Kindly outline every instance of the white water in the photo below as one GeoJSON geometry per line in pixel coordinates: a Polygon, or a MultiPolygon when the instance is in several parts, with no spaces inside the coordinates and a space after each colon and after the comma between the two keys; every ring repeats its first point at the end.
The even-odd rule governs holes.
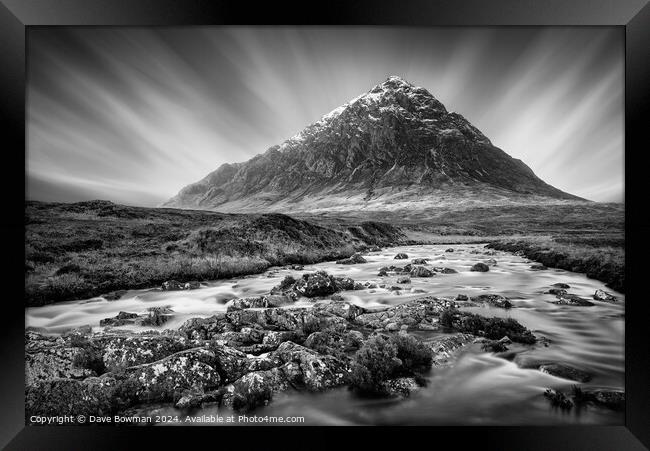
{"type": "MultiPolygon", "coordinates": [[[[493,256],[469,253],[475,249],[486,251],[481,244],[470,245],[427,245],[392,248],[366,255],[368,263],[356,265],[337,265],[331,262],[305,266],[303,271],[272,269],[263,274],[209,283],[199,290],[170,292],[152,290],[133,290],[117,302],[97,298],[26,309],[26,324],[53,333],[88,324],[99,330],[99,321],[123,311],[139,313],[153,306],[170,306],[176,314],[164,327],[176,328],[188,318],[211,315],[226,308],[225,303],[232,298],[266,294],[288,274],[299,276],[303,273],[322,269],[334,275],[348,276],[359,282],[370,281],[395,286],[396,277],[377,278],[378,268],[393,264],[401,267],[413,258],[430,258],[432,265],[454,268],[459,274],[439,274],[431,278],[412,278],[412,282],[400,295],[381,288],[340,293],[346,300],[363,306],[392,305],[425,295],[454,296],[460,293],[470,296],[488,293],[500,294],[509,298],[515,307],[509,310],[492,307],[474,307],[466,309],[488,316],[513,317],[538,335],[550,339],[549,346],[511,346],[513,362],[481,351],[478,344],[465,350],[453,367],[434,369],[428,377],[429,386],[403,401],[360,400],[343,388],[320,394],[290,393],[277,396],[271,404],[254,412],[259,415],[305,416],[306,424],[533,424],[574,423],[622,424],[624,415],[595,407],[563,412],[551,408],[541,395],[546,387],[565,389],[576,383],[519,366],[527,361],[546,360],[566,363],[589,372],[594,377],[586,386],[624,389],[624,296],[605,287],[603,283],[579,274],[557,269],[530,271],[531,260],[500,251],[493,256]],[[556,296],[542,293],[558,282],[570,284],[569,292],[590,299],[597,289],[603,289],[620,298],[618,303],[595,302],[593,307],[560,306],[550,303],[556,296]],[[499,263],[486,273],[468,271],[473,264],[490,258],[499,263]],[[397,251],[407,253],[410,260],[392,260],[397,251]],[[456,250],[452,253],[443,252],[450,247],[456,250]]],[[[195,414],[217,414],[217,407],[208,407],[195,414]]],[[[162,412],[178,413],[171,406],[162,412]]]]}

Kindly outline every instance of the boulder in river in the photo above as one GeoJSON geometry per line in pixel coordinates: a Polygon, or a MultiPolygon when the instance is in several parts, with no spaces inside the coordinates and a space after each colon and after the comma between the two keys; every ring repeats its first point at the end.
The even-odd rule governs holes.
{"type": "Polygon", "coordinates": [[[444,299],[428,296],[390,307],[384,310],[364,313],[359,315],[355,318],[354,322],[362,326],[373,329],[384,329],[389,323],[394,323],[399,326],[406,325],[410,328],[431,330],[432,328],[437,330],[438,317],[443,310],[456,305],[451,301],[444,299]]]}
{"type": "Polygon", "coordinates": [[[411,260],[411,263],[415,265],[427,265],[429,259],[425,258],[416,258],[411,260]]]}
{"type": "Polygon", "coordinates": [[[200,282],[196,281],[191,281],[184,283],[172,279],[162,283],[161,287],[163,291],[191,290],[200,288],[200,282]]]}
{"type": "Polygon", "coordinates": [[[433,267],[433,271],[443,274],[453,274],[458,272],[455,269],[446,267],[433,267]]]}
{"type": "Polygon", "coordinates": [[[127,290],[116,290],[102,295],[102,297],[108,301],[113,301],[118,300],[124,296],[127,292],[127,290]]]}
{"type": "Polygon", "coordinates": [[[618,301],[617,297],[614,296],[609,293],[608,293],[601,289],[597,289],[592,299],[605,302],[616,302],[618,301]]]}
{"type": "Polygon", "coordinates": [[[587,300],[577,295],[573,294],[565,294],[557,296],[559,300],[552,303],[559,305],[584,306],[594,306],[593,302],[587,300]]]}
{"type": "Polygon", "coordinates": [[[469,299],[467,295],[463,294],[458,294],[455,299],[457,301],[468,301],[469,299]]]}
{"type": "Polygon", "coordinates": [[[324,271],[317,271],[319,272],[303,274],[302,278],[296,282],[293,288],[296,292],[303,296],[308,297],[326,296],[334,293],[339,290],[336,279],[324,271]]]}
{"type": "Polygon", "coordinates": [[[402,277],[400,277],[397,279],[397,283],[402,284],[406,284],[411,283],[411,281],[410,277],[406,276],[402,277]]]}
{"type": "Polygon", "coordinates": [[[474,264],[471,268],[470,271],[477,272],[485,272],[489,271],[489,266],[484,263],[479,262],[479,263],[474,264]]]}
{"type": "Polygon", "coordinates": [[[569,285],[565,283],[555,283],[551,286],[562,289],[567,289],[571,288],[570,285],[569,285]]]}
{"type": "Polygon", "coordinates": [[[416,266],[411,269],[410,274],[413,277],[431,277],[435,275],[434,272],[427,268],[423,266],[416,266]]]}
{"type": "Polygon", "coordinates": [[[568,293],[566,289],[558,288],[550,288],[547,293],[550,294],[552,294],[558,296],[566,295],[568,293]]]}
{"type": "Polygon", "coordinates": [[[100,320],[100,326],[104,327],[105,326],[121,326],[129,324],[135,324],[135,319],[139,316],[137,313],[133,313],[121,311],[116,316],[111,318],[107,318],[100,320]]]}
{"type": "Polygon", "coordinates": [[[546,270],[548,269],[545,265],[541,264],[534,264],[530,266],[531,271],[532,270],[546,270]]]}
{"type": "Polygon", "coordinates": [[[351,257],[344,259],[342,259],[335,262],[338,264],[345,264],[349,265],[354,264],[358,264],[367,263],[367,261],[360,253],[356,253],[351,256],[351,257]]]}
{"type": "Polygon", "coordinates": [[[288,296],[281,294],[277,295],[268,295],[256,297],[239,298],[229,301],[227,307],[227,311],[239,310],[249,308],[259,308],[278,307],[290,304],[294,302],[294,300],[288,296]]]}
{"type": "Polygon", "coordinates": [[[405,253],[399,253],[395,255],[394,259],[407,259],[409,258],[407,254],[405,253]]]}
{"type": "Polygon", "coordinates": [[[447,253],[453,253],[454,251],[454,249],[453,248],[449,248],[444,251],[447,253]]]}
{"type": "Polygon", "coordinates": [[[625,410],[625,392],[621,390],[615,390],[596,388],[586,388],[584,391],[588,398],[595,403],[617,411],[621,411],[625,410]]]}
{"type": "Polygon", "coordinates": [[[471,298],[472,301],[478,303],[487,304],[506,309],[512,308],[512,305],[507,298],[501,295],[493,294],[485,294],[477,296],[471,298]]]}
{"type": "Polygon", "coordinates": [[[538,366],[539,371],[561,378],[582,382],[588,382],[593,377],[587,372],[562,363],[546,363],[538,366]]]}

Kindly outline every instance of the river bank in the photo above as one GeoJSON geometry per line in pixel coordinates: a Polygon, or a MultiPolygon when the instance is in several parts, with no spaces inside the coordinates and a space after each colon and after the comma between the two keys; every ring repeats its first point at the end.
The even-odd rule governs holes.
{"type": "Polygon", "coordinates": [[[563,263],[537,251],[533,244],[551,235],[557,255],[575,254],[576,242],[589,243],[569,264],[559,267],[585,272],[620,291],[624,289],[624,269],[621,208],[607,204],[572,208],[562,205],[502,208],[496,217],[479,208],[440,213],[431,220],[386,214],[383,223],[377,215],[343,217],[307,216],[297,219],[281,214],[251,215],[223,214],[214,212],[132,207],[100,201],[69,204],[27,202],[25,214],[25,305],[35,306],[102,295],[117,298],[128,290],[155,287],[169,280],[192,284],[214,280],[261,273],[272,267],[291,264],[306,265],[349,257],[355,253],[387,245],[495,242],[514,251],[531,249],[528,256],[534,259],[537,255],[549,266],[563,263]],[[518,243],[514,248],[512,243],[516,236],[518,243]],[[536,235],[522,235],[525,231],[536,235]]]}

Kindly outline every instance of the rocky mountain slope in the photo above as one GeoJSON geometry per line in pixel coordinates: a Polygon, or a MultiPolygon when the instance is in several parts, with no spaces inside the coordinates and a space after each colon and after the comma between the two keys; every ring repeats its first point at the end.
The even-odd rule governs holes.
{"type": "Polygon", "coordinates": [[[491,143],[489,139],[459,114],[449,111],[424,88],[415,86],[398,77],[392,76],[366,93],[337,108],[293,137],[244,163],[225,164],[201,180],[182,189],[178,194],[163,205],[169,207],[245,212],[276,211],[286,212],[389,211],[444,206],[581,201],[578,197],[561,191],[543,182],[522,161],[511,157],[491,143]]]}

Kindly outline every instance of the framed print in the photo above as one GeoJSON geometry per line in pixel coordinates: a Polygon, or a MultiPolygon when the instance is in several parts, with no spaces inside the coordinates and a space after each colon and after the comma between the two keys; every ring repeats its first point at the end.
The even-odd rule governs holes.
{"type": "Polygon", "coordinates": [[[373,426],[372,438],[404,433],[488,449],[643,449],[648,446],[648,350],[643,295],[647,222],[642,158],[647,106],[650,7],[644,2],[501,2],[334,2],[313,15],[290,3],[252,10],[231,2],[3,2],[3,119],[11,142],[5,188],[7,319],[3,340],[5,418],[7,449],[114,449],[135,436],[166,444],[189,437],[242,437],[240,426],[261,431],[245,437],[264,446],[293,433],[335,444],[339,433],[363,433],[373,426]],[[23,266],[24,286],[16,282],[23,266]]]}

